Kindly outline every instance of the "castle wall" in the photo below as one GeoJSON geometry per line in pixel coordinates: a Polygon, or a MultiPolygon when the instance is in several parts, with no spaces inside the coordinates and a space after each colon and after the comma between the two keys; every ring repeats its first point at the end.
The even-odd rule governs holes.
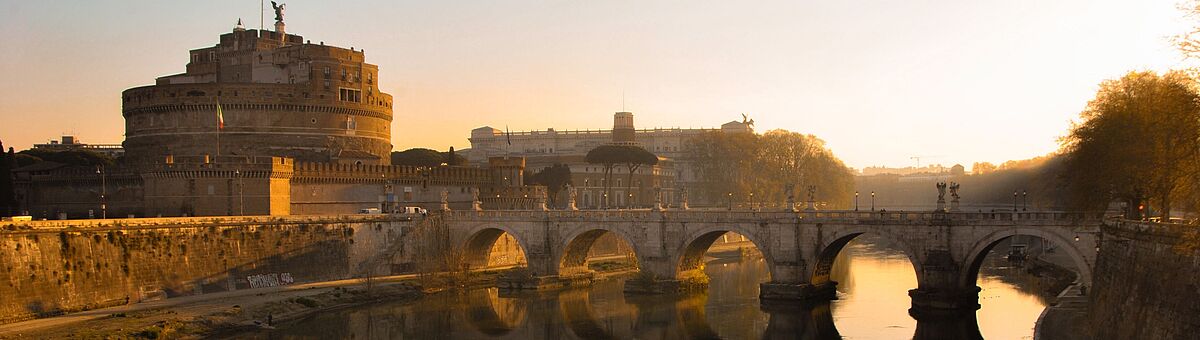
{"type": "Polygon", "coordinates": [[[167,155],[216,155],[219,137],[220,155],[291,157],[299,161],[390,164],[391,96],[376,92],[377,100],[358,102],[340,100],[337,89],[313,91],[297,84],[249,84],[208,83],[200,84],[156,85],[125,90],[123,113],[126,119],[126,139],[124,143],[129,160],[136,163],[160,163],[167,155]],[[219,100],[226,127],[218,132],[216,109],[219,100]]]}
{"type": "Polygon", "coordinates": [[[45,174],[32,175],[28,178],[18,178],[16,183],[22,209],[36,219],[83,218],[100,218],[103,214],[101,206],[102,201],[106,203],[108,217],[145,216],[143,201],[142,179],[134,173],[122,171],[105,174],[98,174],[88,167],[45,174]],[[101,199],[102,194],[106,197],[101,199]]]}
{"type": "Polygon", "coordinates": [[[291,185],[291,213],[320,215],[354,213],[361,209],[374,208],[386,210],[385,203],[390,202],[396,207],[413,206],[423,207],[430,210],[440,209],[442,191],[447,192],[449,207],[454,210],[471,209],[474,197],[473,190],[488,184],[491,179],[489,172],[485,169],[462,167],[440,167],[426,168],[406,166],[386,166],[318,163],[298,163],[291,185]]]}
{"type": "Polygon", "coordinates": [[[1193,226],[1114,221],[1103,228],[1102,242],[1093,281],[1094,285],[1088,293],[1090,299],[1089,316],[1093,339],[1193,339],[1200,331],[1200,279],[1200,235],[1200,230],[1193,226]]]}
{"type": "Polygon", "coordinates": [[[0,227],[0,297],[0,323],[60,313],[162,298],[270,286],[343,279],[364,273],[359,268],[388,247],[411,222],[388,220],[385,216],[357,215],[353,216],[301,217],[173,218],[101,221],[95,220],[16,222],[0,227]]]}

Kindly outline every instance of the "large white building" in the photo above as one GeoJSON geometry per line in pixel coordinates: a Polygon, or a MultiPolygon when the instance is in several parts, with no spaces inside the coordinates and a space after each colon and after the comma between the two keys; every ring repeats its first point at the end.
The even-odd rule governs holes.
{"type": "MultiPolygon", "coordinates": [[[[617,142],[617,139],[629,139],[622,136],[614,136],[614,130],[621,132],[632,130],[634,139],[638,145],[666,160],[673,165],[663,169],[648,169],[644,171],[658,171],[667,170],[672,172],[669,177],[673,177],[674,188],[663,188],[668,191],[677,188],[690,188],[699,181],[694,167],[685,157],[685,148],[690,138],[707,132],[720,131],[728,133],[753,133],[751,123],[734,121],[723,124],[718,128],[697,128],[693,129],[671,128],[636,129],[633,125],[633,114],[629,112],[617,112],[614,116],[614,129],[578,130],[558,130],[551,128],[545,130],[508,132],[488,126],[472,129],[470,139],[471,147],[466,153],[467,160],[474,165],[486,165],[489,157],[504,156],[522,156],[532,161],[540,159],[573,159],[580,160],[591,150],[599,145],[617,142]]],[[[694,203],[702,199],[693,192],[691,199],[694,203]]],[[[567,164],[572,166],[573,173],[577,173],[575,169],[586,164],[567,164]]],[[[581,205],[586,192],[581,192],[581,205]]],[[[674,201],[673,193],[667,201],[674,201]]],[[[530,169],[534,169],[538,164],[531,164],[530,169]]]]}

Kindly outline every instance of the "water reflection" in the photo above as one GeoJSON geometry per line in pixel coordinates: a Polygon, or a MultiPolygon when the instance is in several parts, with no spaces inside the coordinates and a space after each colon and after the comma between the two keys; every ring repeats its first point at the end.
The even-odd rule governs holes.
{"type": "Polygon", "coordinates": [[[992,279],[993,269],[1002,270],[1003,263],[991,263],[980,281],[982,310],[977,315],[909,315],[911,301],[906,292],[917,285],[915,275],[906,255],[885,247],[866,244],[850,244],[833,268],[833,279],[840,282],[837,301],[810,305],[761,305],[758,296],[758,284],[768,279],[765,263],[758,259],[709,261],[705,268],[712,281],[706,293],[683,296],[637,296],[624,294],[622,280],[601,281],[589,288],[554,292],[505,291],[482,289],[464,293],[442,293],[411,303],[385,303],[323,313],[272,331],[248,335],[259,339],[393,339],[397,338],[490,339],[758,339],[906,339],[978,338],[981,329],[989,338],[1012,339],[1031,337],[1034,321],[1045,306],[1044,298],[1026,291],[1036,290],[1037,284],[1020,284],[1022,278],[992,279]]]}

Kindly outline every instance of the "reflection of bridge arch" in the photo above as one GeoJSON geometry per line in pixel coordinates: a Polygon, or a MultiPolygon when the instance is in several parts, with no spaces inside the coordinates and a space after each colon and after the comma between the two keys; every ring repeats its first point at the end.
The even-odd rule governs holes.
{"type": "Polygon", "coordinates": [[[1092,265],[1077,246],[1076,242],[1070,241],[1062,235],[1041,229],[1022,227],[1016,227],[990,233],[975,243],[967,254],[968,258],[963,262],[966,266],[962,272],[960,283],[963,287],[975,287],[980,268],[986,255],[999,243],[1014,236],[1031,236],[1049,241],[1059,248],[1065,251],[1072,259],[1078,271],[1078,282],[1090,286],[1092,278],[1092,265]]]}
{"type": "Polygon", "coordinates": [[[493,247],[498,239],[506,233],[515,239],[526,257],[524,262],[528,262],[528,256],[529,246],[520,234],[514,232],[510,228],[503,226],[482,226],[468,232],[468,235],[463,243],[463,257],[466,264],[471,268],[479,268],[486,267],[493,247]]]}
{"type": "Polygon", "coordinates": [[[649,295],[627,296],[626,301],[636,307],[636,319],[634,325],[634,338],[643,339],[719,339],[719,335],[713,330],[705,315],[705,304],[708,296],[704,294],[689,294],[684,296],[674,295],[649,295]]]}
{"type": "Polygon", "coordinates": [[[830,240],[821,244],[813,269],[810,282],[815,285],[825,284],[831,281],[831,271],[833,264],[843,249],[854,239],[865,234],[871,234],[884,240],[905,254],[914,269],[917,276],[922,272],[922,263],[918,259],[918,253],[903,238],[888,232],[868,227],[850,227],[838,229],[827,237],[823,236],[823,240],[830,240]]]}
{"type": "Polygon", "coordinates": [[[569,329],[577,336],[584,339],[610,339],[615,337],[609,331],[600,326],[595,316],[590,298],[589,290],[585,289],[575,289],[559,293],[558,298],[560,310],[569,329]]]}
{"type": "Polygon", "coordinates": [[[625,230],[618,228],[608,228],[597,227],[593,228],[580,228],[568,233],[564,239],[566,243],[560,247],[561,253],[558,257],[558,275],[568,275],[588,272],[587,262],[588,254],[594,244],[600,237],[611,233],[627,245],[633,252],[639,263],[641,262],[641,252],[632,241],[631,235],[627,234],[625,230]]]}
{"type": "Polygon", "coordinates": [[[744,236],[751,241],[763,256],[768,265],[769,281],[776,277],[776,271],[774,257],[772,250],[761,236],[754,232],[753,226],[748,226],[744,224],[718,225],[710,224],[689,233],[683,238],[683,244],[679,245],[683,251],[678,252],[675,275],[679,277],[688,272],[703,268],[703,256],[715,241],[723,235],[729,232],[734,232],[744,236]]]}
{"type": "Polygon", "coordinates": [[[519,328],[527,321],[527,307],[522,298],[505,298],[499,297],[495,288],[490,289],[481,289],[469,291],[465,296],[468,307],[466,311],[466,319],[475,329],[488,336],[500,336],[508,334],[519,328]]]}
{"type": "Polygon", "coordinates": [[[761,305],[762,310],[769,313],[769,318],[767,326],[762,337],[764,339],[798,339],[813,340],[842,339],[834,323],[829,301],[822,301],[812,304],[805,303],[781,305],[761,305]]]}

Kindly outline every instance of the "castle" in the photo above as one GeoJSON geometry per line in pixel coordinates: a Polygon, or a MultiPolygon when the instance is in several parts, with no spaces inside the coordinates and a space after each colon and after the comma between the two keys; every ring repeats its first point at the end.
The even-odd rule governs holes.
{"type": "Polygon", "coordinates": [[[281,19],[273,31],[245,29],[240,24],[213,46],[191,50],[185,73],[159,77],[154,84],[125,90],[121,98],[126,126],[125,155],[116,166],[89,168],[46,162],[14,170],[20,210],[37,218],[85,218],[175,216],[337,214],[395,210],[403,206],[419,206],[431,209],[470,209],[488,205],[527,209],[536,208],[544,198],[544,187],[526,187],[519,181],[505,183],[492,180],[513,172],[521,174],[523,167],[415,167],[390,165],[392,96],[379,90],[378,66],[366,62],[365,51],[311,43],[298,35],[286,33],[281,19]],[[483,190],[487,199],[478,199],[483,190]]]}

